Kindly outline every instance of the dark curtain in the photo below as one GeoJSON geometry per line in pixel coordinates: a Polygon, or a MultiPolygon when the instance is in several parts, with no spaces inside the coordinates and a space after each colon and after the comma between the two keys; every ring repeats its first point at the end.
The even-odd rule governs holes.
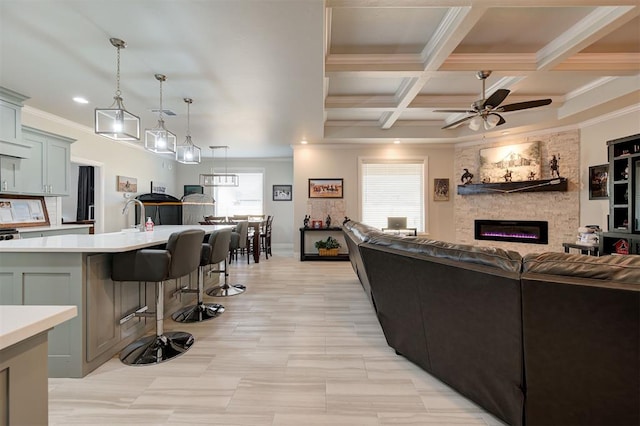
{"type": "Polygon", "coordinates": [[[78,196],[76,221],[93,219],[94,193],[94,166],[79,166],[78,185],[78,196]]]}

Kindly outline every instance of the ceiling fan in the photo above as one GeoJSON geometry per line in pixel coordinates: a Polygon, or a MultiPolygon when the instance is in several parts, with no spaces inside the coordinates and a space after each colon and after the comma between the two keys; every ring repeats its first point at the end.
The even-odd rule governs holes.
{"type": "Polygon", "coordinates": [[[483,70],[476,73],[476,77],[482,81],[482,99],[475,101],[471,106],[471,110],[434,110],[434,112],[459,113],[466,113],[470,115],[446,125],[441,129],[452,129],[468,121],[470,129],[476,131],[482,124],[487,131],[506,122],[499,113],[508,112],[538,107],[550,104],[552,99],[544,99],[515,103],[500,106],[510,92],[510,90],[504,89],[498,89],[488,98],[485,97],[485,81],[491,75],[492,71],[483,70]]]}

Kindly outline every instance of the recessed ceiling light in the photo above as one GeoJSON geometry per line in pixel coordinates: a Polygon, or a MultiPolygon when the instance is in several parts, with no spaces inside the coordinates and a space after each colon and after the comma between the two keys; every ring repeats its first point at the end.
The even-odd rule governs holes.
{"type": "Polygon", "coordinates": [[[392,143],[396,144],[400,144],[400,140],[397,139],[392,143]]]}
{"type": "Polygon", "coordinates": [[[306,144],[308,143],[306,139],[303,139],[299,142],[302,144],[306,144]]]}
{"type": "Polygon", "coordinates": [[[89,102],[88,100],[82,97],[76,96],[78,97],[74,97],[73,100],[74,101],[77,103],[84,104],[88,104],[89,102]]]}
{"type": "Polygon", "coordinates": [[[503,130],[502,135],[506,135],[509,134],[509,131],[504,131],[503,130]]]}

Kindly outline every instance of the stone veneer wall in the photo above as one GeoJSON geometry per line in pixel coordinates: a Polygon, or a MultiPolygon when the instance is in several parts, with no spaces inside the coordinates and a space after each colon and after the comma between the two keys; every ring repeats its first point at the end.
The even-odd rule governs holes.
{"type": "MultiPolygon", "coordinates": [[[[311,216],[311,221],[316,220],[321,220],[323,224],[323,227],[326,226],[326,220],[327,216],[331,216],[331,226],[334,227],[341,226],[346,214],[345,199],[309,199],[307,202],[306,215],[311,216]]],[[[302,221],[301,219],[300,226],[303,225],[302,221]]]]}
{"type": "Polygon", "coordinates": [[[563,251],[562,242],[576,242],[579,223],[579,177],[580,145],[578,129],[569,131],[526,137],[511,140],[457,148],[455,154],[454,169],[461,177],[463,168],[467,168],[475,175],[473,183],[480,183],[479,172],[479,149],[530,142],[540,141],[541,161],[541,179],[551,178],[549,160],[553,154],[560,155],[559,168],[560,176],[568,178],[568,192],[539,192],[502,194],[458,195],[454,187],[454,215],[456,226],[456,239],[458,243],[497,247],[516,251],[522,254],[551,251],[563,251]],[[499,220],[540,220],[549,222],[549,245],[474,240],[474,219],[499,220]]]}

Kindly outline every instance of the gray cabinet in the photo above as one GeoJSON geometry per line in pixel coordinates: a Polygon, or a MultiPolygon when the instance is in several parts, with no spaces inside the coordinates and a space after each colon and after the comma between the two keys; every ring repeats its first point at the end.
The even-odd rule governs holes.
{"type": "Polygon", "coordinates": [[[10,157],[0,156],[0,193],[13,193],[19,191],[20,170],[21,162],[22,160],[14,157],[10,157]]]}
{"type": "Polygon", "coordinates": [[[28,158],[30,155],[30,148],[29,144],[24,142],[22,137],[21,118],[21,114],[23,103],[28,97],[8,89],[0,87],[0,155],[4,155],[22,158],[28,158]]]}
{"type": "Polygon", "coordinates": [[[70,144],[76,140],[29,127],[23,126],[23,139],[31,145],[31,158],[22,160],[21,171],[22,177],[20,186],[20,192],[25,193],[52,196],[60,196],[69,195],[70,183],[70,144]]]}

